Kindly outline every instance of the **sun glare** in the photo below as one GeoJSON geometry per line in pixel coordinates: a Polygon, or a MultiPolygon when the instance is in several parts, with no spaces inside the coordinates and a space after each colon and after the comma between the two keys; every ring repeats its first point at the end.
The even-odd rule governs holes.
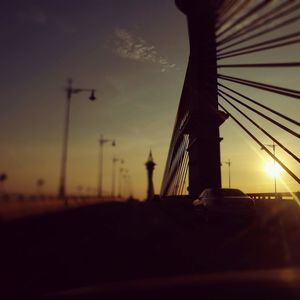
{"type": "Polygon", "coordinates": [[[279,177],[282,172],[282,168],[279,164],[275,162],[270,160],[265,163],[264,168],[267,174],[273,177],[279,177]]]}

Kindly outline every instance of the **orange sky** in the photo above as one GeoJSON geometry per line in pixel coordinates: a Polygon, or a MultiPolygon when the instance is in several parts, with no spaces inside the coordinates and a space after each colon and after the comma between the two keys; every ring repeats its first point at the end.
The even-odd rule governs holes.
{"type": "MultiPolygon", "coordinates": [[[[111,190],[112,166],[113,155],[124,159],[133,184],[133,195],[143,200],[146,195],[146,175],[145,164],[151,147],[156,165],[154,176],[155,191],[159,192],[170,140],[185,74],[189,48],[185,16],[177,9],[172,1],[162,1],[158,4],[134,0],[126,1],[126,5],[117,1],[77,1],[69,10],[69,4],[56,0],[38,2],[29,0],[25,5],[20,1],[4,4],[5,17],[0,22],[4,30],[0,37],[1,44],[0,61],[2,69],[0,84],[0,95],[2,107],[0,114],[0,172],[6,172],[9,176],[4,188],[11,193],[35,193],[37,178],[45,179],[44,193],[57,194],[60,167],[65,98],[63,87],[68,77],[73,77],[75,87],[96,88],[97,101],[91,102],[87,101],[88,94],[76,94],[72,96],[67,181],[67,193],[78,193],[78,186],[82,184],[85,193],[96,193],[98,178],[98,141],[101,133],[107,138],[116,139],[117,147],[104,146],[104,189],[108,194],[111,190]]],[[[232,185],[247,192],[272,192],[274,187],[273,178],[266,173],[263,166],[268,156],[253,142],[229,118],[221,128],[221,135],[224,139],[221,144],[222,161],[231,160],[232,185]]],[[[227,70],[220,73],[299,89],[299,70],[274,72],[274,70],[227,70]]],[[[295,119],[299,119],[299,101],[240,87],[242,92],[259,99],[295,119]]],[[[289,61],[299,61],[300,48],[296,45],[284,50],[278,49],[261,54],[225,61],[231,63],[289,61]]],[[[287,147],[299,154],[300,141],[267,124],[273,134],[279,137],[287,147]]],[[[298,185],[284,173],[278,183],[278,191],[299,190],[298,185]]],[[[278,149],[277,155],[299,176],[299,166],[278,149]]],[[[222,164],[223,185],[228,186],[228,166],[222,164]]],[[[269,139],[263,138],[265,143],[270,143],[269,139]]],[[[231,87],[237,88],[237,84],[230,84],[231,87]]],[[[267,123],[259,119],[260,124],[267,123]]]]}

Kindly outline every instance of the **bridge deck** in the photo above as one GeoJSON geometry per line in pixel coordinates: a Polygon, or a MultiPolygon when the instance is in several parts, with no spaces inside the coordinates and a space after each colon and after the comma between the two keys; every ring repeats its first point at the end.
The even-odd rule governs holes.
{"type": "Polygon", "coordinates": [[[277,207],[262,207],[260,216],[252,223],[242,225],[229,220],[224,224],[207,224],[193,213],[190,206],[180,204],[175,201],[168,201],[161,203],[107,203],[73,209],[2,224],[1,230],[2,244],[0,257],[4,258],[1,269],[4,286],[9,295],[43,294],[102,283],[121,281],[132,279],[156,278],[163,276],[206,273],[216,271],[273,268],[300,264],[300,238],[298,234],[300,224],[299,211],[292,206],[281,207],[279,220],[277,207]]]}

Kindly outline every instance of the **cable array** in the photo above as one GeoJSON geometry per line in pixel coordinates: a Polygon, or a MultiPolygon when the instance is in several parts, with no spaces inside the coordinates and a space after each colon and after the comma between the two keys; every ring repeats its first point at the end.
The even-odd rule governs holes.
{"type": "MultiPolygon", "coordinates": [[[[266,152],[295,182],[300,183],[300,176],[296,174],[295,169],[300,169],[300,156],[290,146],[300,145],[300,118],[294,118],[287,108],[291,107],[290,111],[295,111],[299,107],[300,91],[297,85],[292,83],[299,79],[299,73],[295,74],[300,66],[300,51],[296,48],[300,41],[300,2],[295,0],[278,1],[266,0],[251,1],[247,0],[225,0],[217,1],[209,0],[214,3],[215,15],[215,51],[216,63],[211,65],[212,72],[208,72],[205,85],[208,89],[202,89],[203,105],[210,106],[211,98],[216,97],[215,93],[210,91],[217,91],[219,108],[225,112],[229,117],[258,147],[266,152]],[[266,147],[265,142],[271,142],[280,148],[280,153],[276,155],[266,147]],[[292,145],[286,143],[287,138],[295,140],[292,145]],[[217,67],[217,81],[214,72],[217,67]],[[292,163],[292,167],[288,166],[287,162],[292,163]],[[289,160],[283,158],[288,156],[289,160]]],[[[183,193],[189,164],[188,149],[192,143],[188,135],[189,117],[193,112],[187,103],[186,98],[194,97],[190,90],[189,65],[186,77],[172,137],[161,191],[162,195],[179,195],[183,193]]],[[[206,57],[201,57],[202,61],[206,57]]]]}
{"type": "MultiPolygon", "coordinates": [[[[265,77],[264,82],[250,79],[252,74],[258,74],[260,79],[264,71],[268,75],[268,70],[277,71],[276,76],[282,78],[282,83],[292,80],[296,70],[300,67],[300,61],[288,61],[291,52],[294,57],[297,50],[292,47],[300,43],[299,23],[300,19],[300,4],[295,1],[284,1],[276,3],[271,1],[255,1],[256,5],[246,10],[233,22],[229,25],[216,25],[217,49],[217,69],[224,71],[217,74],[218,82],[217,86],[219,101],[219,107],[226,112],[238,127],[274,160],[299,184],[300,178],[279,156],[275,156],[263,143],[267,140],[276,145],[293,161],[292,165],[299,169],[300,160],[299,153],[291,150],[291,145],[287,145],[283,138],[290,136],[295,139],[295,143],[299,143],[300,135],[300,124],[299,119],[292,118],[280,108],[276,109],[274,104],[265,105],[267,99],[277,99],[277,107],[299,107],[298,103],[292,102],[290,98],[300,100],[300,90],[273,83],[270,79],[274,76],[265,77]],[[274,49],[279,49],[281,61],[266,62],[260,60],[266,57],[265,53],[269,53],[274,49]],[[255,133],[251,128],[256,128],[260,134],[255,133]],[[231,71],[229,75],[223,74],[227,70],[231,71]],[[230,59],[230,63],[223,63],[226,59],[230,59]],[[293,70],[294,74],[288,71],[293,70]],[[237,77],[231,74],[238,74],[237,77]],[[252,55],[249,59],[247,55],[252,55]],[[286,61],[282,61],[286,57],[286,61]],[[250,74],[247,70],[251,70],[250,74]]],[[[235,3],[226,13],[228,15],[239,7],[235,3]]],[[[275,58],[279,56],[270,54],[275,58]]]]}

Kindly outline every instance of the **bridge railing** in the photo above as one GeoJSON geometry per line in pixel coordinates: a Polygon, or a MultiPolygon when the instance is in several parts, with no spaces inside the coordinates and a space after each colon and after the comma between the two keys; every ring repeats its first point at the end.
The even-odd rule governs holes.
{"type": "Polygon", "coordinates": [[[248,193],[248,195],[252,198],[256,200],[294,200],[298,202],[300,198],[300,192],[293,192],[295,193],[289,192],[279,192],[275,193],[248,193]]]}

